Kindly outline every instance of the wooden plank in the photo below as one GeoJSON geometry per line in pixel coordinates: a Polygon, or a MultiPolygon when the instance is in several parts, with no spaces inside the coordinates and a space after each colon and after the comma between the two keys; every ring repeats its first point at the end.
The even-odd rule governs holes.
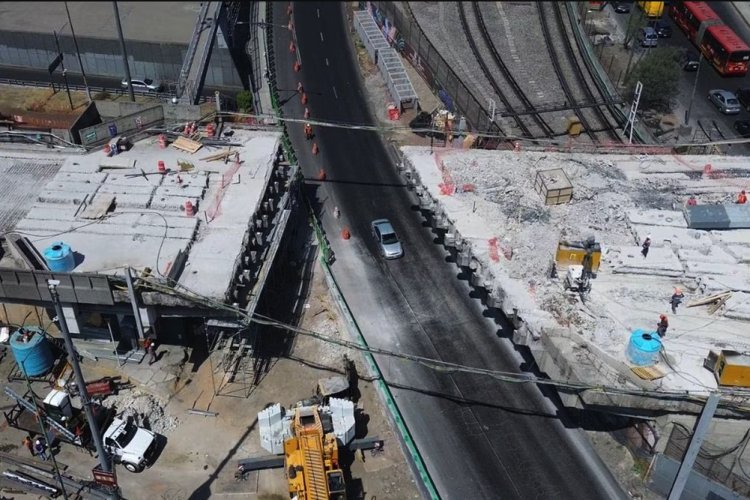
{"type": "Polygon", "coordinates": [[[646,380],[656,380],[665,376],[666,374],[659,369],[654,366],[648,367],[634,367],[630,370],[640,378],[646,380]]]}
{"type": "Polygon", "coordinates": [[[204,146],[200,143],[192,140],[185,137],[180,137],[170,145],[171,146],[184,151],[188,152],[192,154],[196,152],[204,146]]]}
{"type": "Polygon", "coordinates": [[[731,294],[728,294],[723,297],[709,306],[707,310],[709,314],[713,314],[717,311],[724,306],[727,301],[731,296],[731,294]]]}
{"type": "Polygon", "coordinates": [[[731,295],[731,291],[727,291],[721,293],[693,301],[687,304],[686,307],[692,307],[709,304],[710,303],[723,298],[723,297],[731,295]]]}
{"type": "Polygon", "coordinates": [[[93,202],[86,207],[79,215],[81,218],[88,219],[99,219],[105,216],[117,197],[113,194],[97,194],[93,202]]]}
{"type": "Polygon", "coordinates": [[[199,159],[202,161],[214,161],[224,159],[228,157],[233,153],[230,148],[221,152],[206,157],[199,159]]]}

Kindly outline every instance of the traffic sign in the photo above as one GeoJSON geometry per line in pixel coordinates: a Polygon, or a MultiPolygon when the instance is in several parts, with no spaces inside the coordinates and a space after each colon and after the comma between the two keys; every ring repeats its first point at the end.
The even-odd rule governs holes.
{"type": "Polygon", "coordinates": [[[49,64],[48,69],[49,74],[52,74],[57,67],[62,63],[63,59],[63,54],[59,53],[57,57],[49,64]]]}

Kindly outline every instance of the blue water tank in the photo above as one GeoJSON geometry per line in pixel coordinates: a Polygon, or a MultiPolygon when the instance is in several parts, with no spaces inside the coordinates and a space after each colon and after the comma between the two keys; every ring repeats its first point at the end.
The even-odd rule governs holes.
{"type": "Polygon", "coordinates": [[[54,361],[53,353],[48,340],[40,329],[35,327],[25,327],[16,331],[11,335],[10,342],[11,350],[22,373],[29,376],[36,376],[44,374],[50,370],[54,361]]]}
{"type": "Polygon", "coordinates": [[[59,242],[55,242],[43,251],[43,255],[50,270],[54,272],[69,272],[73,270],[75,266],[75,260],[73,252],[69,245],[61,241],[59,242]]]}
{"type": "Polygon", "coordinates": [[[627,356],[631,363],[637,366],[652,366],[658,361],[658,357],[662,347],[661,337],[654,331],[646,331],[642,329],[636,329],[631,335],[627,350],[627,356]]]}

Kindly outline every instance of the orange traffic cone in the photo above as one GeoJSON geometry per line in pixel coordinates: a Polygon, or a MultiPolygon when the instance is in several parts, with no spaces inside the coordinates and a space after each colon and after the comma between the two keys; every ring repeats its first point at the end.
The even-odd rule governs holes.
{"type": "Polygon", "coordinates": [[[310,114],[309,110],[306,106],[305,108],[304,113],[304,118],[307,119],[309,118],[310,114]]]}
{"type": "Polygon", "coordinates": [[[317,145],[317,143],[313,143],[312,148],[312,153],[313,155],[317,155],[319,151],[319,149],[317,145]]]}
{"type": "Polygon", "coordinates": [[[289,48],[289,52],[291,53],[295,53],[296,51],[296,47],[293,41],[290,41],[289,48]]]}
{"type": "Polygon", "coordinates": [[[326,174],[325,170],[321,168],[319,171],[318,178],[319,181],[323,181],[326,180],[326,174]]]}
{"type": "Polygon", "coordinates": [[[291,3],[288,6],[287,11],[287,15],[290,16],[292,15],[293,11],[291,3]]]}
{"type": "Polygon", "coordinates": [[[303,105],[307,104],[308,100],[307,96],[305,92],[302,92],[301,97],[301,102],[303,105]]]}
{"type": "Polygon", "coordinates": [[[294,27],[292,21],[290,20],[287,27],[289,31],[293,31],[294,27]]]}
{"type": "Polygon", "coordinates": [[[295,72],[299,72],[301,68],[301,64],[299,62],[295,61],[293,65],[293,68],[295,72]]]}
{"type": "Polygon", "coordinates": [[[302,83],[300,82],[298,82],[297,88],[297,92],[301,94],[302,93],[304,93],[304,88],[302,83]]]}
{"type": "Polygon", "coordinates": [[[341,231],[341,235],[344,240],[349,240],[351,236],[349,229],[346,227],[341,231]]]}

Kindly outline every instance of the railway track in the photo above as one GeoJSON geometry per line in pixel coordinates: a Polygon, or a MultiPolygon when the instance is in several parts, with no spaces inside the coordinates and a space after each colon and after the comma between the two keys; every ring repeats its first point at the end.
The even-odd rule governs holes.
{"type": "Polygon", "coordinates": [[[553,68],[559,80],[567,101],[573,106],[576,114],[587,134],[593,142],[601,143],[598,132],[603,132],[612,140],[618,142],[622,140],[615,127],[600,106],[595,106],[584,109],[574,107],[582,103],[596,102],[596,98],[590,87],[583,70],[576,57],[576,52],[569,38],[562,14],[560,5],[553,2],[537,2],[540,24],[553,68]],[[571,82],[561,64],[562,60],[566,61],[575,81],[571,82]],[[550,9],[555,19],[554,27],[558,37],[553,37],[549,20],[550,9]],[[559,46],[562,45],[562,55],[559,46]]]}
{"type": "Polygon", "coordinates": [[[541,136],[550,138],[554,137],[554,132],[551,128],[535,110],[518,83],[507,68],[492,42],[480,12],[478,2],[472,2],[472,12],[474,16],[474,20],[481,34],[484,44],[488,47],[493,60],[509,87],[514,91],[515,97],[524,109],[526,115],[531,117],[538,132],[534,133],[522,117],[517,114],[517,108],[510,100],[508,95],[502,91],[498,80],[491,70],[486,60],[483,56],[470,29],[464,2],[458,2],[459,14],[460,21],[470,47],[485,76],[490,83],[496,95],[500,98],[507,113],[512,115],[514,120],[524,136],[530,138],[536,138],[541,136]]]}

